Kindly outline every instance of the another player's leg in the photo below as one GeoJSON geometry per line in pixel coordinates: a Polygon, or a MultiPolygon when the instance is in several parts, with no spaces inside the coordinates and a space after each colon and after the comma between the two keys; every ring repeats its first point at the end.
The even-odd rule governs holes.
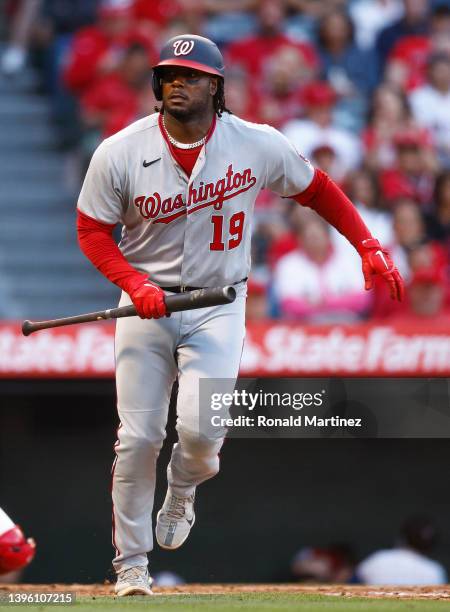
{"type": "Polygon", "coordinates": [[[196,486],[217,474],[219,470],[219,452],[223,442],[225,430],[212,430],[210,423],[203,429],[201,416],[208,416],[203,407],[203,415],[199,413],[199,378],[213,378],[230,379],[228,392],[233,390],[239,367],[245,331],[245,288],[243,287],[234,303],[224,306],[183,313],[187,331],[178,348],[179,386],[177,408],[177,428],[179,440],[174,446],[167,472],[168,476],[168,489],[164,504],[157,516],[156,535],[159,546],[168,549],[177,549],[186,539],[195,521],[194,500],[196,486]]]}
{"type": "Polygon", "coordinates": [[[113,466],[112,487],[113,509],[113,543],[116,549],[116,555],[113,564],[118,576],[115,593],[119,596],[133,594],[151,594],[151,586],[147,569],[147,552],[153,548],[152,527],[152,515],[157,459],[164,439],[171,388],[177,372],[174,354],[179,325],[174,317],[156,320],[143,320],[133,317],[118,320],[116,335],[116,371],[118,410],[120,421],[116,446],[116,460],[113,466]]]}

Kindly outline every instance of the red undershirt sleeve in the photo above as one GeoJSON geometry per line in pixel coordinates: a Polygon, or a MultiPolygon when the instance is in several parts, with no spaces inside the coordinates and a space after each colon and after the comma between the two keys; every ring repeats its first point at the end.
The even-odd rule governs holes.
{"type": "Polygon", "coordinates": [[[316,167],[313,179],[305,191],[292,197],[297,202],[316,211],[319,215],[336,228],[355,248],[360,254],[361,250],[362,241],[372,237],[370,232],[354,205],[338,186],[331,180],[327,174],[316,167]]]}
{"type": "Polygon", "coordinates": [[[107,224],[94,219],[77,209],[77,232],[80,249],[93,264],[106,278],[129,294],[141,285],[148,277],[147,275],[138,271],[129,264],[118,247],[113,238],[112,233],[116,224],[107,224]]]}

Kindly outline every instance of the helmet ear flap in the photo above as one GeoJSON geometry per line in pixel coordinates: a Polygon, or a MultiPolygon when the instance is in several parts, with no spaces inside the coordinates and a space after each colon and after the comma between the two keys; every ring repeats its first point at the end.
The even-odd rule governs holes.
{"type": "Polygon", "coordinates": [[[162,83],[161,78],[157,71],[153,69],[152,82],[152,86],[155,97],[157,101],[161,101],[162,99],[162,83]]]}

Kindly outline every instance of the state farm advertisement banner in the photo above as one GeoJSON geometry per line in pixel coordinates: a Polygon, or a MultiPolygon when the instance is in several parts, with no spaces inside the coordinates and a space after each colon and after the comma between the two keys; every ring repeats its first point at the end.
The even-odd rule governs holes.
{"type": "Polygon", "coordinates": [[[106,322],[104,323],[91,323],[39,331],[27,337],[22,336],[21,324],[5,323],[0,323],[0,377],[91,377],[112,377],[114,370],[114,323],[106,322]]]}
{"type": "MultiPolygon", "coordinates": [[[[357,325],[305,326],[298,324],[267,322],[248,325],[240,372],[242,376],[385,376],[450,376],[450,330],[447,325],[435,321],[428,324],[404,323],[392,325],[361,324],[357,325]]],[[[27,337],[22,335],[19,323],[5,322],[0,324],[0,378],[35,377],[87,378],[112,377],[114,370],[114,322],[93,323],[42,331],[27,337]]]]}
{"type": "Polygon", "coordinates": [[[356,325],[308,326],[271,323],[254,325],[248,329],[241,370],[243,375],[248,376],[354,376],[450,376],[450,330],[448,326],[437,324],[422,326],[403,324],[389,325],[360,324],[356,325]]]}

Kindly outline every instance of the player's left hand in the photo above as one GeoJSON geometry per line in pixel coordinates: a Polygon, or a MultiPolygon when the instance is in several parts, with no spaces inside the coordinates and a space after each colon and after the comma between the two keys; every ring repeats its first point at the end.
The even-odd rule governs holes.
{"type": "Polygon", "coordinates": [[[365,289],[370,290],[373,285],[373,275],[379,275],[388,283],[390,291],[391,298],[395,300],[402,301],[404,297],[404,282],[399,272],[393,262],[387,250],[382,248],[378,240],[372,238],[364,240],[358,250],[362,258],[362,269],[365,281],[365,289]]]}

